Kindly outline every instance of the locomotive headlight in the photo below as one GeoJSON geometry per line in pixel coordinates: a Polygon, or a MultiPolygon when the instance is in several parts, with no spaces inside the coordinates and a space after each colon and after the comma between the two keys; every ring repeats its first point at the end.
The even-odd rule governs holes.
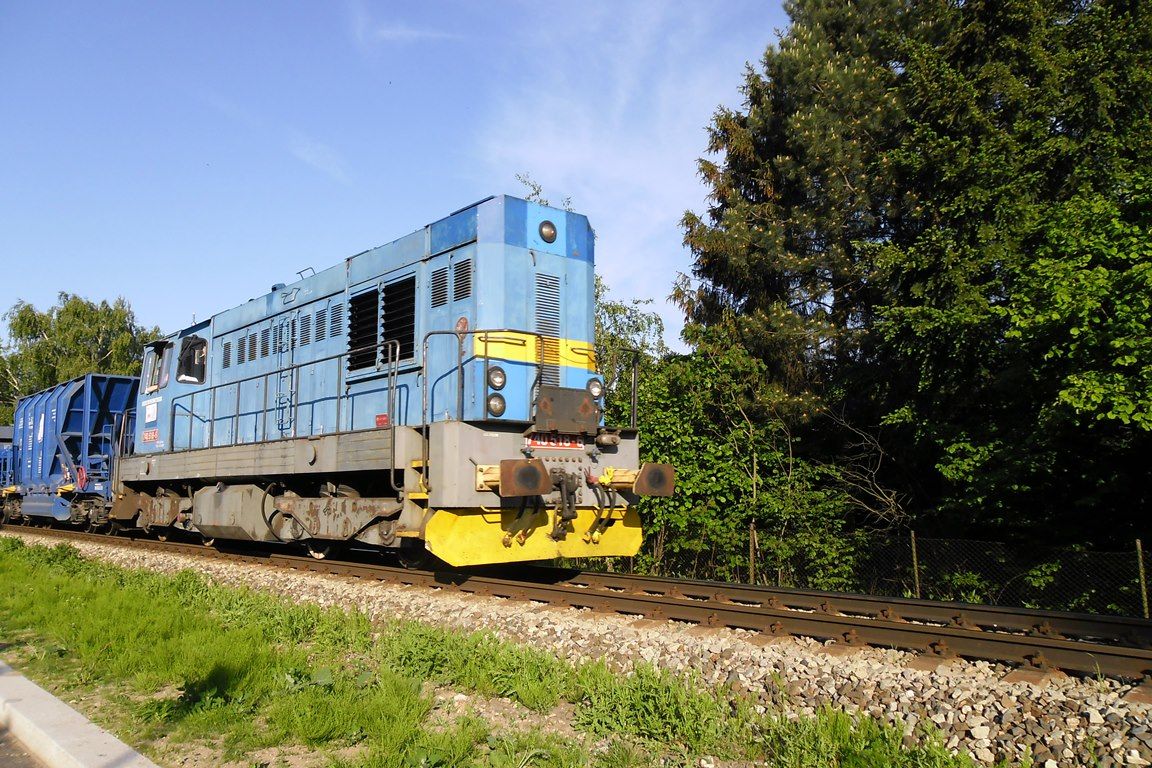
{"type": "Polygon", "coordinates": [[[539,233],[541,238],[547,243],[552,243],[556,240],[557,232],[555,225],[550,221],[544,220],[539,227],[539,233]]]}
{"type": "Polygon", "coordinates": [[[503,415],[506,409],[506,403],[504,397],[496,393],[492,393],[487,399],[487,407],[490,414],[495,417],[499,417],[503,415]]]}
{"type": "Polygon", "coordinates": [[[506,373],[502,368],[495,366],[489,368],[487,375],[488,385],[495,390],[502,390],[506,383],[506,373]]]}
{"type": "Polygon", "coordinates": [[[586,383],[586,388],[590,395],[595,399],[599,399],[603,393],[603,383],[598,378],[592,378],[586,383]]]}

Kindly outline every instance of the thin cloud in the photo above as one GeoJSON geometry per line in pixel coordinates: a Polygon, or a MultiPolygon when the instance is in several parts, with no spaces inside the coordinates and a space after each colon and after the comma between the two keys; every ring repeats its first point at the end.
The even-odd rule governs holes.
{"type": "Polygon", "coordinates": [[[346,168],[346,164],[339,152],[323,142],[298,134],[292,134],[288,141],[288,150],[294,157],[315,170],[342,184],[349,184],[349,178],[346,168]]]}
{"type": "Polygon", "coordinates": [[[458,39],[458,35],[437,29],[413,26],[403,21],[393,21],[379,22],[373,19],[364,4],[360,2],[354,2],[350,6],[352,33],[356,42],[361,49],[367,51],[377,44],[388,43],[410,43],[427,41],[458,39]]]}
{"type": "Polygon", "coordinates": [[[402,22],[382,23],[365,31],[366,39],[384,42],[409,42],[423,40],[435,40],[456,39],[457,35],[438,30],[412,27],[402,22]]]}

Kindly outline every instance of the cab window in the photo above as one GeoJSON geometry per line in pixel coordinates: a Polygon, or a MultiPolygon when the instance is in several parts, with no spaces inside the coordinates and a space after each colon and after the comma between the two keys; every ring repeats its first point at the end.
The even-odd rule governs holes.
{"type": "Polygon", "coordinates": [[[200,384],[204,383],[206,373],[207,341],[201,337],[193,335],[182,338],[177,368],[177,381],[181,383],[193,383],[200,384]]]}
{"type": "Polygon", "coordinates": [[[167,386],[169,375],[168,371],[171,358],[172,345],[168,343],[160,343],[149,347],[145,358],[146,380],[146,392],[155,391],[167,386]]]}

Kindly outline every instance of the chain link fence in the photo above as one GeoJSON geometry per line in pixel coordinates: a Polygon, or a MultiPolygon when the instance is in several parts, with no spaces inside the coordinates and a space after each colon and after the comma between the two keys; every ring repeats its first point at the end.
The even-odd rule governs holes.
{"type": "Polygon", "coordinates": [[[813,558],[808,547],[794,547],[783,558],[762,546],[750,572],[747,558],[730,557],[721,565],[717,548],[702,548],[699,552],[659,558],[644,557],[572,562],[578,567],[651,573],[684,578],[756,583],[786,587],[1051,610],[1149,617],[1149,577],[1152,561],[1137,539],[1127,551],[1104,552],[1048,548],[975,540],[918,537],[913,531],[894,531],[858,536],[829,567],[829,558],[813,558]]]}
{"type": "Polygon", "coordinates": [[[1055,610],[1148,617],[1148,557],[1138,539],[1129,551],[1103,552],[1011,546],[1003,543],[972,540],[919,538],[912,531],[878,540],[862,552],[855,571],[860,591],[879,596],[898,596],[1055,610]]]}

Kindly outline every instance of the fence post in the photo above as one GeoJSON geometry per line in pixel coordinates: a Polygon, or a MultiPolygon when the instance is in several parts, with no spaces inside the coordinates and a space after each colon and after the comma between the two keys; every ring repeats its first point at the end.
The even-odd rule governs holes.
{"type": "Polygon", "coordinates": [[[914,530],[910,530],[911,542],[911,548],[914,582],[915,596],[917,599],[921,599],[921,591],[916,535],[914,530]]]}
{"type": "Polygon", "coordinates": [[[1147,583],[1142,547],[1142,543],[1140,539],[1136,539],[1136,548],[1138,560],[1138,568],[1140,584],[1143,613],[1144,618],[1149,618],[1149,605],[1147,583]]]}

